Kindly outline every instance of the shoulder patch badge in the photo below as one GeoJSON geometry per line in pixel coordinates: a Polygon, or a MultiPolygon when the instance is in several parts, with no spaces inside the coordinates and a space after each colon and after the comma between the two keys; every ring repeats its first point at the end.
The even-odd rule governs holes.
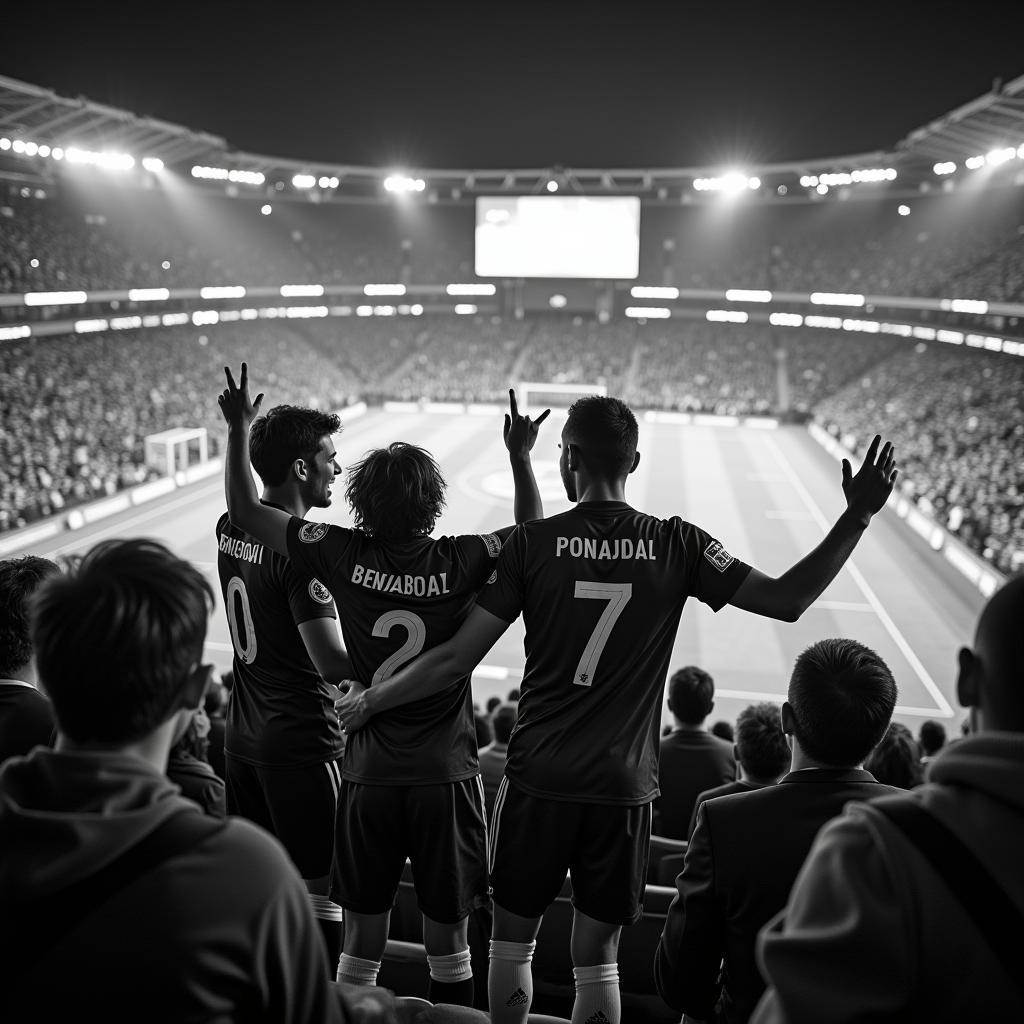
{"type": "Polygon", "coordinates": [[[479,535],[487,548],[488,555],[492,558],[497,558],[500,553],[502,545],[500,538],[495,533],[479,535]]]}
{"type": "Polygon", "coordinates": [[[497,574],[496,570],[493,570],[485,585],[491,585],[497,581],[497,574]]]}
{"type": "Polygon", "coordinates": [[[316,578],[311,579],[308,587],[308,591],[311,597],[317,602],[325,605],[331,603],[332,599],[332,595],[327,587],[316,578]]]}
{"type": "Polygon", "coordinates": [[[323,523],[306,523],[298,530],[298,537],[301,542],[310,544],[315,543],[322,539],[327,533],[329,528],[329,524],[323,523]]]}
{"type": "Polygon", "coordinates": [[[720,572],[724,572],[735,560],[733,556],[727,551],[719,541],[715,540],[705,549],[704,556],[720,572]]]}

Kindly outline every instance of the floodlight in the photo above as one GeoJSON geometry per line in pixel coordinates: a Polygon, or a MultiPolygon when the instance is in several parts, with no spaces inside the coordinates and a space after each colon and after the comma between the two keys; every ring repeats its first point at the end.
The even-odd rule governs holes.
{"type": "Polygon", "coordinates": [[[269,216],[272,212],[272,206],[269,204],[264,204],[261,208],[261,214],[265,216],[269,216]]]}
{"type": "Polygon", "coordinates": [[[546,188],[549,193],[554,193],[558,191],[559,186],[557,181],[553,179],[549,179],[546,185],[546,188]]]}
{"type": "Polygon", "coordinates": [[[157,173],[163,170],[164,166],[164,162],[160,158],[152,157],[145,157],[142,161],[142,165],[144,169],[152,173],[157,173]]]}

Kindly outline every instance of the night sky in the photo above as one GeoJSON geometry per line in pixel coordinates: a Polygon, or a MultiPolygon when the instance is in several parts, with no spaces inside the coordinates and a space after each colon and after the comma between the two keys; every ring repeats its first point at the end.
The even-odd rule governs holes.
{"type": "Polygon", "coordinates": [[[622,3],[422,3],[248,4],[213,0],[207,3],[85,3],[52,11],[37,3],[4,12],[0,74],[224,137],[231,149],[326,162],[417,168],[642,167],[740,165],[811,159],[889,149],[912,130],[1024,73],[1024,6],[981,2],[927,5],[904,0],[881,3],[622,3]]]}

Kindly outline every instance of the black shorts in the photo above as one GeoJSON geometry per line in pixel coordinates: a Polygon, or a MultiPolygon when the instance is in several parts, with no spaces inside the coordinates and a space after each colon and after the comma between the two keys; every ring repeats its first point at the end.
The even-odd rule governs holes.
{"type": "Polygon", "coordinates": [[[228,814],[245,817],[275,835],[285,847],[303,879],[317,879],[329,875],[333,858],[336,803],[341,783],[341,759],[314,765],[290,768],[269,768],[249,764],[225,754],[226,805],[228,814]]]}
{"type": "Polygon", "coordinates": [[[337,859],[332,873],[331,898],[345,909],[364,914],[378,914],[392,910],[407,857],[410,861],[419,908],[427,917],[441,923],[456,923],[488,903],[486,864],[487,834],[482,784],[479,775],[463,781],[436,784],[383,786],[343,781],[338,806],[335,846],[337,859]]]}
{"type": "Polygon", "coordinates": [[[517,788],[503,778],[495,801],[489,848],[489,867],[494,903],[525,918],[540,918],[558,895],[568,873],[571,877],[573,906],[587,916],[609,924],[628,925],[641,919],[650,847],[652,805],[627,806],[573,802],[535,797],[517,788]]]}

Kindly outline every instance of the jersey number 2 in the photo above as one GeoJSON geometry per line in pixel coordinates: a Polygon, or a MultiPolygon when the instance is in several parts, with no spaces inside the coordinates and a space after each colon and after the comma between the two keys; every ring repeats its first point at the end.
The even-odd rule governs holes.
{"type": "Polygon", "coordinates": [[[374,624],[372,634],[377,637],[388,637],[395,625],[404,626],[407,632],[407,638],[404,644],[383,662],[372,677],[371,686],[389,678],[397,669],[420,653],[424,645],[426,637],[426,627],[421,617],[409,610],[392,610],[381,615],[374,624]]]}
{"type": "Polygon", "coordinates": [[[588,686],[592,684],[598,662],[615,624],[631,597],[633,584],[627,583],[619,584],[577,580],[575,584],[574,598],[604,600],[608,604],[602,612],[577,665],[573,682],[577,685],[588,686]]]}

